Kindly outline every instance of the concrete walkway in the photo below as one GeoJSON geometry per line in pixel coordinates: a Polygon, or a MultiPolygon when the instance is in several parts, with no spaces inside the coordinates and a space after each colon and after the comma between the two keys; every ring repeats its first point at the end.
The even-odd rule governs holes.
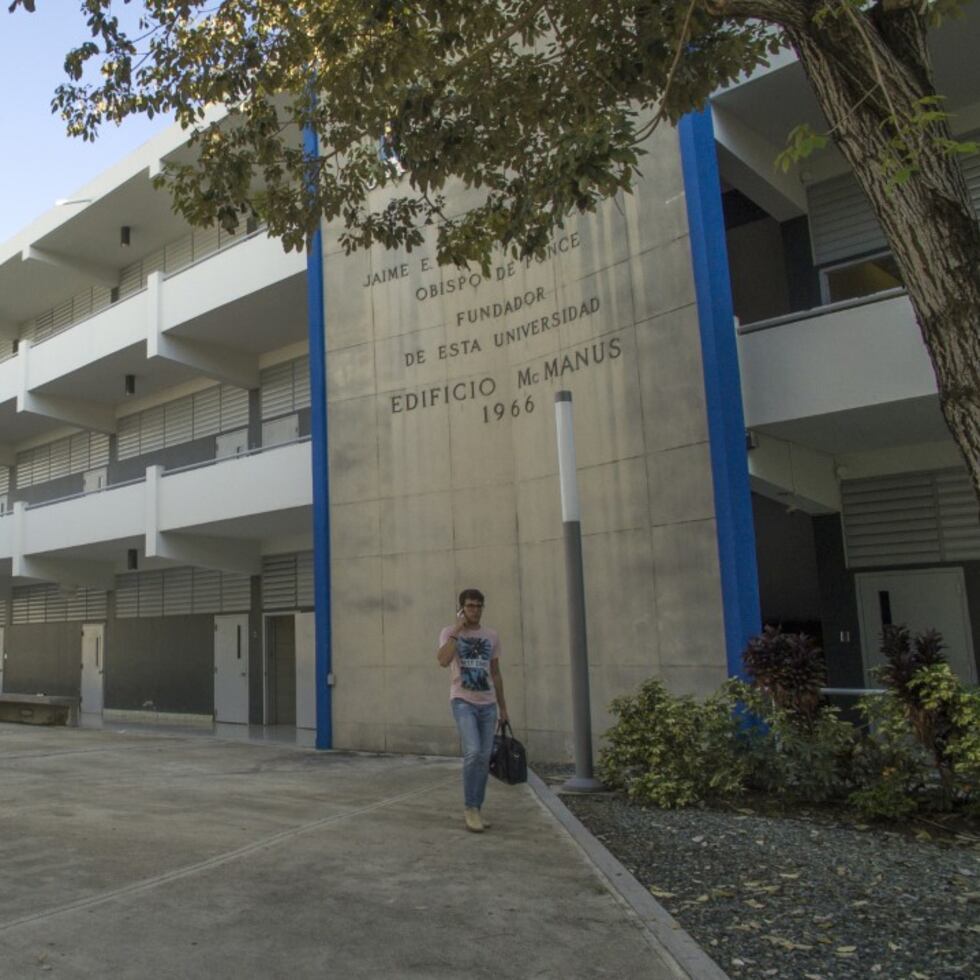
{"type": "Polygon", "coordinates": [[[458,760],[321,753],[291,746],[231,741],[191,734],[135,733],[0,725],[0,978],[168,978],[673,978],[682,975],[641,917],[615,892],[529,786],[508,787],[492,782],[485,812],[494,827],[481,837],[462,828],[458,760]]]}

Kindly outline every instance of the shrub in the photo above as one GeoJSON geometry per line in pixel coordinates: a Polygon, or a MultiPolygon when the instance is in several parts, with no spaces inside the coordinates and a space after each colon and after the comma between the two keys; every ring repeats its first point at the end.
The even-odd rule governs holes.
{"type": "Polygon", "coordinates": [[[636,694],[620,697],[612,702],[611,709],[618,719],[606,736],[606,744],[599,756],[598,770],[600,778],[610,787],[624,790],[631,801],[668,808],[685,806],[708,799],[730,797],[742,791],[747,761],[737,752],[738,726],[733,713],[734,704],[724,689],[701,704],[690,697],[673,697],[658,679],[650,679],[644,683],[636,694]]]}
{"type": "MultiPolygon", "coordinates": [[[[856,757],[856,771],[861,787],[849,797],[867,816],[902,818],[919,810],[938,809],[947,810],[957,803],[980,809],[980,691],[963,685],[945,662],[933,660],[911,670],[886,693],[864,697],[858,705],[870,728],[856,757]]],[[[895,647],[900,653],[905,643],[899,636],[895,647]]]]}
{"type": "Polygon", "coordinates": [[[796,716],[803,722],[808,723],[816,720],[821,711],[821,689],[826,683],[826,671],[822,651],[813,638],[803,634],[785,634],[779,627],[766,626],[762,633],[752,638],[743,654],[743,662],[747,673],[755,685],[770,696],[777,707],[796,716]]]}
{"type": "Polygon", "coordinates": [[[881,651],[885,658],[885,664],[876,671],[877,676],[894,694],[904,707],[906,718],[919,742],[929,754],[942,785],[944,806],[948,806],[952,798],[953,782],[952,762],[948,754],[948,743],[955,729],[951,714],[952,707],[949,694],[945,696],[933,685],[930,698],[922,685],[929,671],[935,670],[946,671],[950,679],[954,680],[942,652],[943,644],[941,635],[935,630],[926,631],[912,638],[905,626],[886,626],[883,631],[881,651]]]}
{"type": "Polygon", "coordinates": [[[877,670],[878,678],[898,695],[905,703],[918,706],[922,700],[913,689],[912,680],[922,668],[947,662],[942,652],[944,645],[941,634],[933,629],[916,635],[913,642],[908,628],[903,625],[888,625],[883,628],[880,650],[885,659],[884,665],[877,670]]]}
{"type": "Polygon", "coordinates": [[[730,681],[730,689],[743,703],[751,716],[743,728],[742,746],[748,766],[748,781],[754,787],[788,801],[824,802],[841,796],[850,787],[852,758],[857,735],[853,726],[840,719],[838,709],[829,705],[819,705],[805,717],[779,704],[769,691],[730,681]]]}
{"type": "Polygon", "coordinates": [[[837,709],[821,701],[824,672],[822,653],[812,638],[769,628],[750,642],[743,658],[754,684],[731,680],[703,703],[689,697],[673,697],[659,680],[650,679],[634,694],[616,699],[611,705],[616,720],[599,755],[598,773],[608,786],[623,790],[631,801],[670,808],[737,796],[750,786],[791,802],[821,802],[845,798],[867,817],[901,819],[923,809],[965,804],[980,812],[980,690],[965,687],[952,673],[942,654],[942,637],[932,630],[912,638],[904,627],[892,627],[882,635],[886,663],[877,676],[890,688],[884,693],[863,698],[857,706],[865,721],[863,730],[841,720],[837,709]]]}
{"type": "Polygon", "coordinates": [[[924,804],[924,793],[929,782],[931,768],[929,756],[910,728],[903,702],[892,692],[862,697],[857,706],[867,726],[857,743],[853,759],[853,772],[856,788],[849,796],[849,801],[867,818],[900,820],[912,815],[924,804]]]}
{"type": "Polygon", "coordinates": [[[922,668],[910,683],[913,695],[918,698],[922,711],[932,717],[941,719],[937,725],[940,735],[935,737],[931,750],[934,763],[940,773],[944,807],[956,802],[972,803],[974,808],[980,807],[980,691],[975,687],[967,687],[953,673],[947,663],[941,663],[922,668]]]}

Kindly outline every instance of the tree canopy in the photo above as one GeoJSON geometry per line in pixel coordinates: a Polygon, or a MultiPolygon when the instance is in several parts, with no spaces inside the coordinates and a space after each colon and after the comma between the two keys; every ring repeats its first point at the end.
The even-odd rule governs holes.
{"type": "MultiPolygon", "coordinates": [[[[197,152],[192,163],[172,166],[161,179],[191,223],[231,225],[255,213],[288,248],[301,248],[322,217],[340,224],[344,246],[416,246],[428,225],[437,227],[437,255],[442,262],[488,261],[492,248],[502,245],[524,254],[539,251],[564,218],[634,185],[641,166],[639,146],[652,127],[703,105],[714,90],[758,66],[783,45],[796,51],[836,143],[870,202],[897,261],[936,372],[941,407],[980,491],[980,230],[957,156],[976,147],[953,139],[940,93],[936,92],[927,40],[929,29],[969,0],[144,0],[138,37],[119,27],[120,0],[78,0],[92,36],[66,56],[67,80],[52,102],[72,134],[95,139],[100,126],[137,114],[170,113],[191,132],[197,152]],[[377,142],[388,124],[408,174],[399,178],[379,158],[377,142]],[[477,195],[466,214],[448,214],[444,192],[455,179],[477,195]],[[299,132],[306,126],[317,133],[320,152],[305,155],[299,132]],[[391,195],[367,195],[376,182],[391,183],[391,195]],[[226,111],[222,121],[208,122],[206,112],[216,104],[226,111]]],[[[805,150],[822,140],[805,133],[794,149],[805,150]]],[[[35,0],[11,0],[10,9],[34,9],[35,0]]]]}
{"type": "Polygon", "coordinates": [[[760,63],[779,42],[760,22],[722,22],[701,2],[555,2],[551,0],[306,0],[145,0],[138,37],[123,33],[110,0],[80,0],[93,35],[65,58],[69,80],[57,90],[53,104],[73,134],[94,140],[101,126],[135,115],[165,113],[193,131],[200,154],[193,165],[172,169],[166,179],[179,210],[195,223],[233,223],[254,210],[288,247],[301,247],[319,217],[343,220],[347,244],[418,244],[424,225],[438,225],[440,259],[459,262],[484,258],[494,243],[516,243],[526,252],[544,245],[555,221],[634,185],[638,161],[637,146],[655,119],[674,121],[720,86],[760,63]],[[409,173],[382,212],[369,211],[365,193],[376,181],[392,179],[377,158],[377,138],[390,121],[409,173]],[[442,192],[453,177],[485,192],[484,200],[465,215],[448,216],[442,192]],[[317,132],[322,152],[311,168],[297,134],[306,125],[317,132]],[[204,125],[206,109],[217,103],[230,118],[204,125]]]}

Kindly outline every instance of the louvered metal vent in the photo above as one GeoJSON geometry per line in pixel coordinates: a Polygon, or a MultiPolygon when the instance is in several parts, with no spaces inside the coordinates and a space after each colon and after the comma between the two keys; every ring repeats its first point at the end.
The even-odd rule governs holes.
{"type": "Polygon", "coordinates": [[[283,416],[310,405],[309,361],[307,355],[295,360],[264,369],[260,376],[261,398],[261,416],[263,421],[283,416]]]}
{"type": "Polygon", "coordinates": [[[247,389],[222,384],[220,391],[220,432],[227,432],[246,427],[249,421],[249,398],[247,389]]]}
{"type": "Polygon", "coordinates": [[[53,583],[12,588],[12,622],[16,625],[79,621],[91,621],[104,620],[107,615],[107,596],[104,591],[89,589],[65,590],[53,583]]]}
{"type": "Polygon", "coordinates": [[[140,618],[162,616],[164,609],[164,574],[161,570],[139,573],[139,614],[140,618]]]}
{"type": "Polygon", "coordinates": [[[125,575],[117,575],[115,581],[115,612],[116,618],[134,618],[138,616],[139,606],[139,574],[127,574],[125,575]]]}
{"type": "Polygon", "coordinates": [[[264,609],[292,609],[297,607],[296,580],[296,555],[280,555],[278,556],[268,556],[263,559],[262,578],[262,603],[264,609]]]}
{"type": "MultiPolygon", "coordinates": [[[[889,249],[886,240],[867,200],[853,176],[849,173],[807,187],[809,220],[814,264],[820,266],[889,249]]],[[[975,209],[980,216],[980,157],[973,155],[961,158],[961,164],[975,209]]],[[[972,139],[978,137],[975,133],[961,138],[972,139]]]]}
{"type": "Polygon", "coordinates": [[[314,603],[313,584],[313,560],[312,551],[296,554],[268,556],[263,559],[262,582],[262,600],[264,609],[294,609],[313,608],[314,603]]]}
{"type": "Polygon", "coordinates": [[[220,386],[214,386],[197,393],[193,397],[193,438],[197,438],[217,434],[221,429],[221,391],[220,386]]]}
{"type": "Polygon", "coordinates": [[[309,358],[305,356],[293,362],[294,409],[301,409],[310,405],[310,385],[309,358]]]}
{"type": "Polygon", "coordinates": [[[220,611],[225,613],[234,612],[244,612],[251,609],[251,581],[248,575],[237,575],[223,572],[221,584],[221,604],[220,611]]]}
{"type": "Polygon", "coordinates": [[[314,604],[314,586],[313,553],[308,552],[297,555],[297,603],[300,608],[312,608],[314,604]]]}
{"type": "Polygon", "coordinates": [[[119,419],[117,437],[118,456],[120,460],[143,455],[162,448],[182,444],[192,440],[248,426],[248,390],[227,385],[215,385],[195,394],[119,419]]]}
{"type": "Polygon", "coordinates": [[[164,406],[164,444],[169,447],[191,441],[194,437],[193,418],[193,398],[181,398],[164,406]]]}
{"type": "Polygon", "coordinates": [[[193,613],[211,613],[220,611],[221,603],[221,573],[216,570],[195,568],[193,572],[193,613]]]}
{"type": "Polygon", "coordinates": [[[163,583],[163,616],[191,614],[193,607],[193,571],[190,567],[168,569],[164,570],[163,583]]]}
{"type": "Polygon", "coordinates": [[[263,370],[260,376],[260,386],[261,418],[265,420],[289,413],[293,410],[293,397],[292,364],[288,363],[263,370]]]}
{"type": "Polygon", "coordinates": [[[62,477],[107,465],[109,461],[109,437],[105,434],[84,432],[51,443],[18,453],[16,475],[17,487],[21,488],[36,485],[62,477]]]}
{"type": "Polygon", "coordinates": [[[960,561],[980,557],[980,520],[978,516],[978,502],[968,475],[955,470],[936,473],[936,483],[943,556],[945,561],[960,561]]]}
{"type": "Polygon", "coordinates": [[[955,469],[841,482],[843,528],[848,566],[854,568],[961,561],[980,558],[980,526],[977,503],[969,478],[963,470],[955,469]]]}
{"type": "Polygon", "coordinates": [[[887,242],[864,194],[852,175],[848,173],[832,179],[811,185],[807,189],[810,229],[814,264],[821,266],[859,255],[887,249],[887,242]]]}
{"type": "Polygon", "coordinates": [[[184,567],[121,575],[116,577],[116,617],[127,618],[216,613],[234,611],[248,611],[250,607],[250,579],[248,575],[222,573],[216,570],[184,567]]]}

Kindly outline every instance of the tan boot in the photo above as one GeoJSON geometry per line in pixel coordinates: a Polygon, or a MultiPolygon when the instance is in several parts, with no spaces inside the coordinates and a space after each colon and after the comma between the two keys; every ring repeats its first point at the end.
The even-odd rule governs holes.
{"type": "Polygon", "coordinates": [[[484,830],[489,830],[491,827],[491,822],[482,814],[482,810],[478,811],[480,818],[484,830]]]}
{"type": "Polygon", "coordinates": [[[475,833],[482,833],[484,830],[484,825],[481,819],[479,810],[474,807],[466,807],[464,810],[464,818],[465,824],[468,830],[475,833]]]}

